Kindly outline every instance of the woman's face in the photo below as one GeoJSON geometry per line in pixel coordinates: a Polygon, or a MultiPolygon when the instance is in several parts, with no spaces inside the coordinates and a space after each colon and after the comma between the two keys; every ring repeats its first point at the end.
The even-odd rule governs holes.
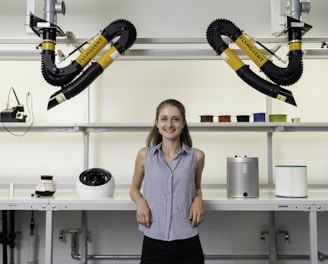
{"type": "Polygon", "coordinates": [[[159,130],[159,132],[162,136],[164,139],[164,137],[168,139],[174,139],[178,137],[180,137],[181,132],[184,127],[185,123],[183,119],[183,117],[179,111],[175,106],[169,105],[164,105],[160,111],[156,121],[155,122],[156,125],[159,130]]]}

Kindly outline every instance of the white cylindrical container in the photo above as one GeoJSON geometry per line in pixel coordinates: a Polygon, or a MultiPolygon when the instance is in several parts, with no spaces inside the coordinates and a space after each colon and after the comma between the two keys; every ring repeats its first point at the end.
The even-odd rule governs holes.
{"type": "Polygon", "coordinates": [[[9,198],[14,198],[14,184],[15,183],[11,182],[9,184],[9,198]]]}
{"type": "Polygon", "coordinates": [[[90,168],[82,172],[78,178],[76,184],[76,190],[79,197],[84,198],[100,198],[113,197],[115,190],[115,180],[111,173],[107,170],[100,168],[90,168]]]}
{"type": "Polygon", "coordinates": [[[275,168],[275,185],[276,197],[291,198],[307,198],[307,167],[302,165],[276,165],[275,168]]]}

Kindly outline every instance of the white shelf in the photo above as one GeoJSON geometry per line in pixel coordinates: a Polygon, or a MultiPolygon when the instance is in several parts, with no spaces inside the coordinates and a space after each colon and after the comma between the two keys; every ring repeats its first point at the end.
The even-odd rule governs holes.
{"type": "Polygon", "coordinates": [[[11,122],[7,122],[5,123],[1,123],[0,130],[0,132],[7,132],[7,130],[11,131],[12,132],[24,132],[28,130],[28,132],[66,132],[64,133],[71,132],[79,132],[81,131],[81,127],[73,123],[53,123],[35,124],[35,123],[31,125],[29,123],[11,122]]]}
{"type": "MultiPolygon", "coordinates": [[[[30,132],[80,132],[91,133],[114,132],[147,132],[152,128],[153,124],[151,123],[57,123],[33,124],[30,129],[28,123],[3,123],[0,127],[0,132],[6,132],[6,129],[15,132],[21,132],[29,128],[30,132]]],[[[317,122],[319,123],[289,123],[261,122],[251,123],[253,122],[225,123],[206,123],[188,123],[191,132],[328,132],[328,122],[323,123],[317,122]]]]}

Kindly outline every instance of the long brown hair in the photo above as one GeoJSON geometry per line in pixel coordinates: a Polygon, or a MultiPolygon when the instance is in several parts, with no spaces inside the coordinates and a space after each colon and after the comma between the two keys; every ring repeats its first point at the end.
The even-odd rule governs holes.
{"type": "MultiPolygon", "coordinates": [[[[166,105],[171,105],[176,107],[180,113],[183,118],[183,120],[185,123],[185,125],[181,132],[180,137],[180,141],[186,144],[187,146],[192,147],[192,140],[190,135],[189,128],[186,121],[185,114],[185,109],[184,105],[180,102],[174,99],[168,99],[161,102],[156,109],[156,120],[158,120],[159,114],[162,108],[166,105]]],[[[147,146],[155,146],[161,142],[162,142],[162,136],[158,131],[158,129],[156,125],[154,125],[149,134],[147,137],[146,142],[147,146]]]]}

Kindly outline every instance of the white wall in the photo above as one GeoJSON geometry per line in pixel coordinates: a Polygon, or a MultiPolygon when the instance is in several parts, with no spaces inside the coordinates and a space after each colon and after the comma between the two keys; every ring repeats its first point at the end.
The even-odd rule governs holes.
{"type": "MultiPolygon", "coordinates": [[[[188,122],[198,122],[201,114],[224,114],[237,115],[266,111],[266,97],[244,83],[222,60],[212,61],[116,61],[90,87],[91,122],[150,122],[154,120],[155,108],[161,100],[172,97],[180,100],[186,105],[188,122]]],[[[124,17],[134,23],[138,31],[138,37],[205,37],[206,28],[212,20],[221,17],[229,18],[249,34],[258,37],[270,37],[270,1],[257,0],[249,1],[149,1],[66,0],[67,14],[58,16],[58,23],[64,31],[73,31],[76,37],[91,37],[115,19],[124,17]]],[[[73,184],[83,168],[83,144],[82,135],[78,133],[29,133],[24,136],[14,136],[8,133],[0,134],[0,184],[6,185],[10,182],[35,184],[42,174],[53,174],[59,184],[73,184]]],[[[85,92],[49,111],[46,110],[49,96],[57,90],[46,83],[41,76],[40,61],[0,61],[1,77],[0,108],[4,110],[10,86],[14,87],[23,103],[28,92],[32,93],[35,123],[72,123],[85,122],[85,92]]],[[[202,230],[205,253],[266,253],[268,245],[259,243],[259,231],[268,228],[266,213],[253,213],[248,214],[208,212],[202,230]],[[230,232],[236,225],[243,236],[237,232],[230,238],[230,232]]],[[[206,165],[203,178],[203,183],[226,183],[226,158],[238,154],[259,157],[261,183],[267,181],[267,174],[265,133],[193,133],[194,145],[206,151],[206,165]]],[[[327,76],[328,61],[304,59],[304,73],[300,81],[287,89],[292,90],[298,104],[297,108],[275,100],[272,101],[272,113],[287,113],[288,119],[299,116],[302,122],[327,122],[328,81],[327,76]]],[[[283,133],[274,135],[274,164],[302,164],[308,166],[308,183],[328,183],[326,175],[328,171],[327,156],[328,142],[326,133],[283,133]]],[[[105,133],[90,135],[90,167],[105,167],[112,172],[118,184],[129,184],[132,176],[135,154],[140,147],[144,146],[147,133],[105,133]]],[[[101,226],[91,221],[93,240],[90,246],[92,253],[108,253],[108,242],[118,254],[127,240],[123,239],[112,245],[112,237],[127,237],[130,242],[127,254],[139,253],[141,235],[136,229],[133,213],[116,212],[113,216],[102,215],[101,226]],[[109,236],[102,237],[102,227],[108,228],[109,236]],[[121,228],[121,218],[124,222],[121,228]]],[[[2,7],[0,23],[9,27],[1,27],[1,38],[35,38],[25,34],[25,1],[7,1],[2,7]]],[[[309,245],[297,241],[307,241],[307,222],[304,215],[281,213],[277,221],[280,227],[289,230],[292,234],[290,246],[280,248],[289,252],[304,253],[309,245]],[[304,219],[296,226],[292,221],[299,218],[304,219]]],[[[328,4],[326,0],[316,0],[312,5],[310,14],[304,16],[304,21],[314,26],[307,36],[327,36],[327,19],[325,14],[328,4]]],[[[76,227],[80,224],[79,213],[56,213],[55,236],[61,228],[76,227]],[[72,221],[62,220],[72,215],[72,221]]],[[[61,244],[55,242],[55,260],[76,263],[69,256],[69,243],[61,244]]],[[[18,222],[18,228],[23,231],[20,246],[23,264],[24,259],[29,213],[19,212],[24,222],[18,222]]],[[[34,50],[34,45],[14,46],[0,45],[0,50],[17,49],[34,50]]],[[[43,213],[37,212],[41,240],[43,232],[43,213]]],[[[99,219],[98,212],[91,214],[91,219],[99,219]]],[[[250,62],[245,62],[250,64],[252,69],[258,73],[257,68],[250,62]]],[[[73,47],[58,46],[65,51],[73,47]]],[[[321,224],[322,232],[326,233],[325,224],[321,224]]],[[[324,223],[325,215],[321,215],[319,220],[324,223]]],[[[322,246],[326,243],[322,235],[322,246]]],[[[40,261],[43,253],[40,249],[40,261]]]]}
{"type": "MultiPolygon", "coordinates": [[[[160,101],[169,97],[177,98],[185,104],[189,122],[199,122],[199,114],[232,114],[250,114],[265,111],[266,97],[244,83],[221,61],[117,61],[97,80],[90,86],[91,102],[91,122],[150,122],[154,120],[155,108],[160,101]]],[[[72,183],[83,168],[83,143],[81,134],[53,133],[40,134],[33,132],[19,138],[7,133],[2,133],[2,159],[5,164],[9,164],[14,160],[19,160],[20,166],[14,170],[9,166],[4,166],[0,171],[3,181],[8,182],[13,180],[17,182],[36,181],[41,174],[53,174],[60,183],[72,183]],[[67,168],[67,160],[71,164],[67,168]]],[[[46,110],[48,96],[58,89],[50,87],[42,80],[38,62],[1,62],[4,74],[2,80],[2,107],[5,108],[9,87],[13,86],[23,102],[28,91],[32,94],[35,123],[76,123],[84,121],[84,94],[79,95],[49,111],[46,110]]],[[[225,167],[226,157],[237,155],[259,156],[262,182],[266,181],[266,156],[265,133],[239,133],[204,133],[193,133],[195,145],[207,152],[207,160],[204,175],[204,183],[225,183],[225,167]]],[[[302,122],[327,122],[326,108],[327,92],[325,88],[326,83],[324,69],[328,66],[326,61],[304,60],[304,76],[297,84],[290,88],[293,92],[298,104],[297,108],[275,100],[273,102],[273,113],[287,113],[289,122],[291,117],[300,117],[302,122]]],[[[91,135],[90,156],[90,167],[98,166],[108,168],[116,176],[118,183],[130,183],[136,151],[145,144],[146,133],[124,134],[104,133],[91,135]]],[[[309,166],[309,183],[327,182],[325,173],[328,169],[324,160],[326,156],[325,134],[297,133],[274,134],[274,164],[303,164],[309,166]],[[307,151],[302,152],[304,147],[307,151]]]]}

